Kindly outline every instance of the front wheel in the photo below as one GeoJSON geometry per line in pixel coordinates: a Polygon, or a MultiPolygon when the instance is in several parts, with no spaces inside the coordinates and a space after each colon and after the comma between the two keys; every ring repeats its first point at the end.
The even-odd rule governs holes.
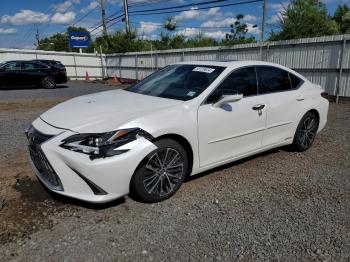
{"type": "Polygon", "coordinates": [[[307,112],[303,117],[300,122],[298,126],[294,137],[293,144],[293,145],[296,150],[301,152],[306,150],[310,148],[315,138],[318,128],[319,124],[318,120],[316,116],[313,112],[307,112]]]}
{"type": "Polygon", "coordinates": [[[179,189],[183,182],[188,171],[188,161],[186,153],[182,146],[177,142],[171,139],[163,139],[154,143],[158,148],[149,154],[141,163],[133,175],[131,182],[131,193],[135,195],[140,200],[144,202],[151,203],[162,201],[172,196],[179,189]]]}
{"type": "Polygon", "coordinates": [[[54,78],[51,76],[47,76],[43,78],[42,81],[42,87],[46,88],[47,89],[52,89],[56,87],[56,84],[54,78]]]}

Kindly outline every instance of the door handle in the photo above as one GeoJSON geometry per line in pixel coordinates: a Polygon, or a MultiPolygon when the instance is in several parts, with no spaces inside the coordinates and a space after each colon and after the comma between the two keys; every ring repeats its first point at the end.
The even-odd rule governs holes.
{"type": "Polygon", "coordinates": [[[296,101],[303,101],[305,99],[302,97],[298,97],[297,96],[296,101]]]}
{"type": "Polygon", "coordinates": [[[254,106],[251,108],[254,110],[262,110],[265,106],[265,104],[258,104],[254,106]]]}

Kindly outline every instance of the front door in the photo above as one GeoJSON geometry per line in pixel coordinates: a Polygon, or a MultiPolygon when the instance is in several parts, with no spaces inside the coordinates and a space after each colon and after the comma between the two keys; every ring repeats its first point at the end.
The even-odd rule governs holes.
{"type": "Polygon", "coordinates": [[[19,77],[21,70],[22,72],[21,63],[21,62],[14,61],[6,64],[3,68],[3,70],[0,75],[2,84],[4,87],[9,86],[20,86],[22,82],[21,80],[23,80],[19,77]]]}
{"type": "Polygon", "coordinates": [[[257,83],[255,69],[254,67],[245,67],[234,71],[226,78],[208,98],[206,102],[198,108],[198,122],[200,166],[203,167],[226,161],[259,149],[261,146],[266,119],[266,102],[264,96],[257,96],[257,83]],[[235,91],[243,94],[243,98],[238,101],[229,103],[219,107],[214,106],[215,102],[226,90],[235,91]]]}

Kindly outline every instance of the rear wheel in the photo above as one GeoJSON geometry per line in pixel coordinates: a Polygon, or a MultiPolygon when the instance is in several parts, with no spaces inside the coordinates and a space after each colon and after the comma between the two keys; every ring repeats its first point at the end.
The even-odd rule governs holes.
{"type": "Polygon", "coordinates": [[[47,76],[43,78],[42,81],[42,87],[46,88],[47,89],[52,89],[56,87],[56,84],[54,78],[51,76],[47,76]]]}
{"type": "Polygon", "coordinates": [[[318,120],[316,116],[313,112],[307,112],[303,117],[300,122],[297,128],[294,138],[293,145],[296,150],[301,152],[306,150],[310,148],[315,138],[318,128],[319,124],[318,120]]]}
{"type": "Polygon", "coordinates": [[[186,176],[188,169],[188,161],[186,153],[182,146],[174,140],[168,139],[163,139],[154,143],[158,148],[149,154],[141,163],[135,173],[131,181],[131,193],[135,195],[140,201],[151,203],[162,201],[172,196],[181,186],[186,176]]]}

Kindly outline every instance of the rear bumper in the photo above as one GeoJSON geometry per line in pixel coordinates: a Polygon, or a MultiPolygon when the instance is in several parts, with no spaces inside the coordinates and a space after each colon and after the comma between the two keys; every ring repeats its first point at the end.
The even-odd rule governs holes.
{"type": "Polygon", "coordinates": [[[45,123],[42,120],[38,119],[33,122],[33,127],[38,131],[42,133],[50,131],[53,137],[41,144],[40,147],[47,160],[62,184],[62,190],[58,190],[54,187],[45,179],[45,175],[38,170],[37,165],[33,160],[31,160],[34,172],[39,179],[50,190],[62,195],[93,203],[103,203],[108,202],[123,196],[129,193],[130,181],[138,165],[149,153],[153,151],[156,147],[153,143],[142,137],[119,148],[122,149],[129,149],[129,151],[119,155],[111,157],[91,160],[88,155],[68,150],[61,147],[60,146],[62,140],[74,134],[72,131],[57,129],[45,123]]]}
{"type": "Polygon", "coordinates": [[[324,129],[327,123],[328,114],[329,108],[329,101],[323,98],[322,97],[321,102],[318,107],[319,117],[320,117],[319,122],[319,126],[317,132],[319,132],[324,129]]]}
{"type": "Polygon", "coordinates": [[[68,80],[67,76],[65,75],[59,75],[55,77],[55,82],[58,84],[66,83],[68,80]]]}

